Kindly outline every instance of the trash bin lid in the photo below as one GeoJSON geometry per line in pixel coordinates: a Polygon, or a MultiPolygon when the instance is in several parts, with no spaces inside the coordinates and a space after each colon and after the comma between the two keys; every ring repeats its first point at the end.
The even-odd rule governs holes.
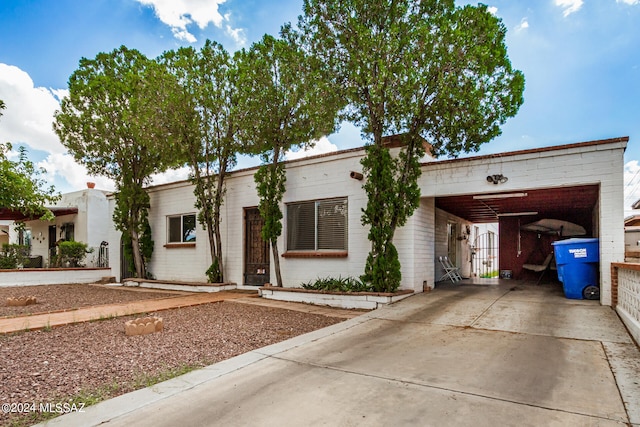
{"type": "Polygon", "coordinates": [[[552,245],[556,246],[563,245],[577,244],[592,243],[596,243],[600,240],[597,238],[571,238],[569,239],[561,240],[553,242],[552,241],[552,245]]]}

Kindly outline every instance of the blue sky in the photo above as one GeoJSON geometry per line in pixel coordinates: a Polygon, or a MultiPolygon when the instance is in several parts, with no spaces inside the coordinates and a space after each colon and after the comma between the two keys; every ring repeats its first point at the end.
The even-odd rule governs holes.
{"type": "MultiPolygon", "coordinates": [[[[94,58],[97,53],[110,51],[122,45],[139,50],[151,58],[165,51],[187,45],[200,47],[207,38],[218,41],[230,52],[248,46],[266,33],[275,35],[284,22],[295,22],[302,11],[302,0],[90,0],[22,0],[0,2],[0,97],[8,105],[0,122],[0,140],[27,145],[32,159],[48,169],[48,178],[63,192],[81,189],[88,180],[96,181],[99,188],[112,189],[112,183],[102,177],[87,177],[85,170],[71,159],[51,129],[53,113],[66,92],[68,78],[77,67],[80,57],[94,58]]],[[[503,128],[503,135],[482,147],[479,155],[629,135],[630,140],[625,156],[625,208],[640,197],[640,0],[498,0],[485,2],[507,27],[507,45],[512,64],[524,72],[526,80],[525,101],[517,116],[509,120],[503,128]]],[[[340,132],[321,141],[314,152],[320,152],[363,145],[357,128],[345,123],[340,132]]],[[[157,177],[155,183],[185,178],[184,170],[157,177]]],[[[243,159],[241,166],[257,164],[243,159]]],[[[474,2],[456,1],[460,5],[474,2]]]]}

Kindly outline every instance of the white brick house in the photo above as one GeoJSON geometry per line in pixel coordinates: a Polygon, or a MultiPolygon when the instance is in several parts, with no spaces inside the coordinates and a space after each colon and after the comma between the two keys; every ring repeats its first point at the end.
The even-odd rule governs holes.
{"type": "MultiPolygon", "coordinates": [[[[623,154],[629,138],[619,138],[443,161],[428,160],[422,166],[420,207],[406,225],[397,231],[394,241],[398,249],[402,265],[402,288],[422,292],[423,286],[432,287],[442,274],[436,256],[450,254],[465,276],[470,276],[472,251],[468,226],[475,223],[497,222],[500,228],[500,270],[513,271],[515,278],[523,274],[521,266],[548,250],[549,242],[538,236],[521,234],[520,225],[544,217],[574,221],[585,227],[589,235],[600,239],[601,265],[600,272],[601,298],[602,304],[611,304],[609,263],[624,261],[623,154]],[[497,184],[487,181],[493,175],[503,178],[497,184]]],[[[335,276],[358,276],[362,274],[369,247],[366,228],[361,225],[360,215],[367,200],[360,181],[350,176],[351,172],[361,172],[360,160],[364,153],[364,149],[351,149],[329,154],[289,161],[286,165],[287,181],[282,208],[284,215],[283,233],[278,242],[284,287],[294,287],[318,277],[335,276]]],[[[157,279],[204,283],[210,262],[207,234],[196,220],[195,233],[189,231],[196,215],[193,187],[187,180],[148,188],[151,200],[150,219],[155,247],[149,270],[157,279]]],[[[258,200],[253,175],[256,168],[234,171],[228,178],[226,199],[222,209],[222,236],[226,280],[241,286],[275,281],[272,259],[259,260],[263,248],[254,239],[260,220],[254,216],[258,200]]],[[[120,235],[112,226],[110,231],[111,263],[114,275],[121,279],[121,268],[117,250],[120,246],[120,235]]],[[[111,198],[109,210],[113,212],[114,202],[111,198]]]]}

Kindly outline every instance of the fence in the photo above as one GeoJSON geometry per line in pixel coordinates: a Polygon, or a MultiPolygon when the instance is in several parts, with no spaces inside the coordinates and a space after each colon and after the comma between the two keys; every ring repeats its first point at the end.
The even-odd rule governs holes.
{"type": "Polygon", "coordinates": [[[640,264],[630,263],[612,263],[611,267],[612,279],[612,304],[625,324],[637,343],[640,343],[640,264]]]}

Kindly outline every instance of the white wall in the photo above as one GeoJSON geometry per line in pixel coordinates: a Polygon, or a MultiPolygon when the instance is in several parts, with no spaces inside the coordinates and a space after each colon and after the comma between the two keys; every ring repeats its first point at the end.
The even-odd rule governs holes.
{"type": "MultiPolygon", "coordinates": [[[[285,212],[286,203],[337,197],[348,197],[348,256],[344,258],[295,258],[281,257],[280,262],[284,287],[299,287],[301,283],[320,277],[333,276],[350,276],[357,277],[362,274],[369,247],[366,230],[360,223],[361,210],[365,205],[366,199],[362,186],[362,182],[349,177],[350,171],[362,171],[359,162],[362,151],[335,156],[293,161],[287,164],[287,181],[281,209],[285,212]]],[[[195,198],[192,185],[188,181],[151,188],[149,192],[151,200],[150,219],[153,231],[154,253],[149,268],[154,276],[165,280],[206,281],[205,271],[211,263],[206,231],[199,224],[196,231],[197,241],[195,247],[166,248],[166,216],[195,212],[195,198]]],[[[227,192],[222,211],[222,233],[225,274],[225,280],[243,285],[244,263],[244,209],[257,206],[259,201],[253,177],[255,169],[235,172],[227,179],[227,192]]],[[[286,218],[285,214],[283,232],[278,241],[278,248],[281,255],[286,252],[286,218]]],[[[276,283],[275,273],[271,259],[271,283],[276,283]]]]}
{"type": "MultiPolygon", "coordinates": [[[[447,224],[450,222],[455,224],[458,236],[462,236],[462,227],[468,225],[472,226],[470,222],[437,208],[435,210],[435,232],[433,244],[434,248],[434,253],[433,262],[435,269],[435,276],[433,280],[438,280],[445,272],[437,258],[440,256],[447,256],[448,252],[448,245],[447,224]]],[[[460,268],[460,273],[462,277],[470,277],[471,273],[471,250],[470,245],[473,242],[467,239],[464,240],[456,240],[456,250],[457,258],[455,261],[455,265],[460,268]]]]}

